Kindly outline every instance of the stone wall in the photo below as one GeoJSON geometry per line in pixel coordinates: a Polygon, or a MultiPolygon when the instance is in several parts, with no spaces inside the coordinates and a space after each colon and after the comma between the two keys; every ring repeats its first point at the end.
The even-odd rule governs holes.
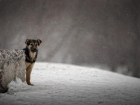
{"type": "Polygon", "coordinates": [[[25,55],[23,50],[0,50],[0,93],[3,92],[4,92],[8,89],[7,85],[12,81],[16,79],[16,77],[20,78],[24,83],[25,79],[25,68],[26,70],[25,63],[25,55]]]}

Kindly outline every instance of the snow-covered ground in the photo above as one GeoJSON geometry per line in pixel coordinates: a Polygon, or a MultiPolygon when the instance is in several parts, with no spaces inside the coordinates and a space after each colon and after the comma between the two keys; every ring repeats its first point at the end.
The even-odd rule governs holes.
{"type": "Polygon", "coordinates": [[[29,86],[25,84],[27,83],[22,83],[18,77],[16,82],[11,82],[9,85],[9,89],[8,93],[2,94],[0,92],[0,105],[54,105],[140,105],[140,80],[135,78],[129,77],[98,69],[87,68],[75,66],[58,64],[42,63],[36,63],[32,72],[31,81],[35,86],[29,86]]]}

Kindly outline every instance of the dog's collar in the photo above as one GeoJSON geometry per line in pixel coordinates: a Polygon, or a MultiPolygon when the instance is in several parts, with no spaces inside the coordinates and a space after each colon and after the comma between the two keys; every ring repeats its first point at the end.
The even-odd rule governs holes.
{"type": "Polygon", "coordinates": [[[36,51],[36,57],[32,60],[34,61],[30,60],[30,58],[28,48],[27,47],[22,50],[25,50],[25,56],[26,54],[25,61],[29,63],[34,63],[36,61],[37,53],[36,51]]]}
{"type": "Polygon", "coordinates": [[[32,62],[26,55],[26,62],[33,63],[35,62],[35,58],[32,62]]]}
{"type": "Polygon", "coordinates": [[[34,57],[34,59],[32,62],[28,56],[26,56],[26,62],[33,63],[36,61],[34,57]]]}

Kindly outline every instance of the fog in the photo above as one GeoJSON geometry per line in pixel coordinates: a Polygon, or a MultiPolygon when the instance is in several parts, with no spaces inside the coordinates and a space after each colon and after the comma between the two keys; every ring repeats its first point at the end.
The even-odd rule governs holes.
{"type": "Polygon", "coordinates": [[[140,20],[140,0],[0,0],[0,49],[22,49],[26,46],[24,41],[27,39],[41,39],[42,43],[39,48],[38,61],[47,62],[63,63],[84,66],[107,68],[112,71],[122,73],[126,75],[132,75],[130,76],[140,77],[140,20]]]}

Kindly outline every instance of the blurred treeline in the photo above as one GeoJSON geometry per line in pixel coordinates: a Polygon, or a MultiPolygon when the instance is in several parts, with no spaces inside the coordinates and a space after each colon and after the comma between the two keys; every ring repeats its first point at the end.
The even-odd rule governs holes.
{"type": "Polygon", "coordinates": [[[43,42],[39,49],[38,61],[56,62],[63,63],[67,63],[71,64],[93,66],[98,65],[102,67],[105,66],[109,67],[110,70],[117,71],[119,67],[126,70],[121,73],[128,75],[131,75],[136,77],[140,77],[140,14],[140,0],[0,0],[0,49],[21,49],[25,47],[25,43],[24,43],[27,38],[36,39],[40,38],[43,42]]]}

